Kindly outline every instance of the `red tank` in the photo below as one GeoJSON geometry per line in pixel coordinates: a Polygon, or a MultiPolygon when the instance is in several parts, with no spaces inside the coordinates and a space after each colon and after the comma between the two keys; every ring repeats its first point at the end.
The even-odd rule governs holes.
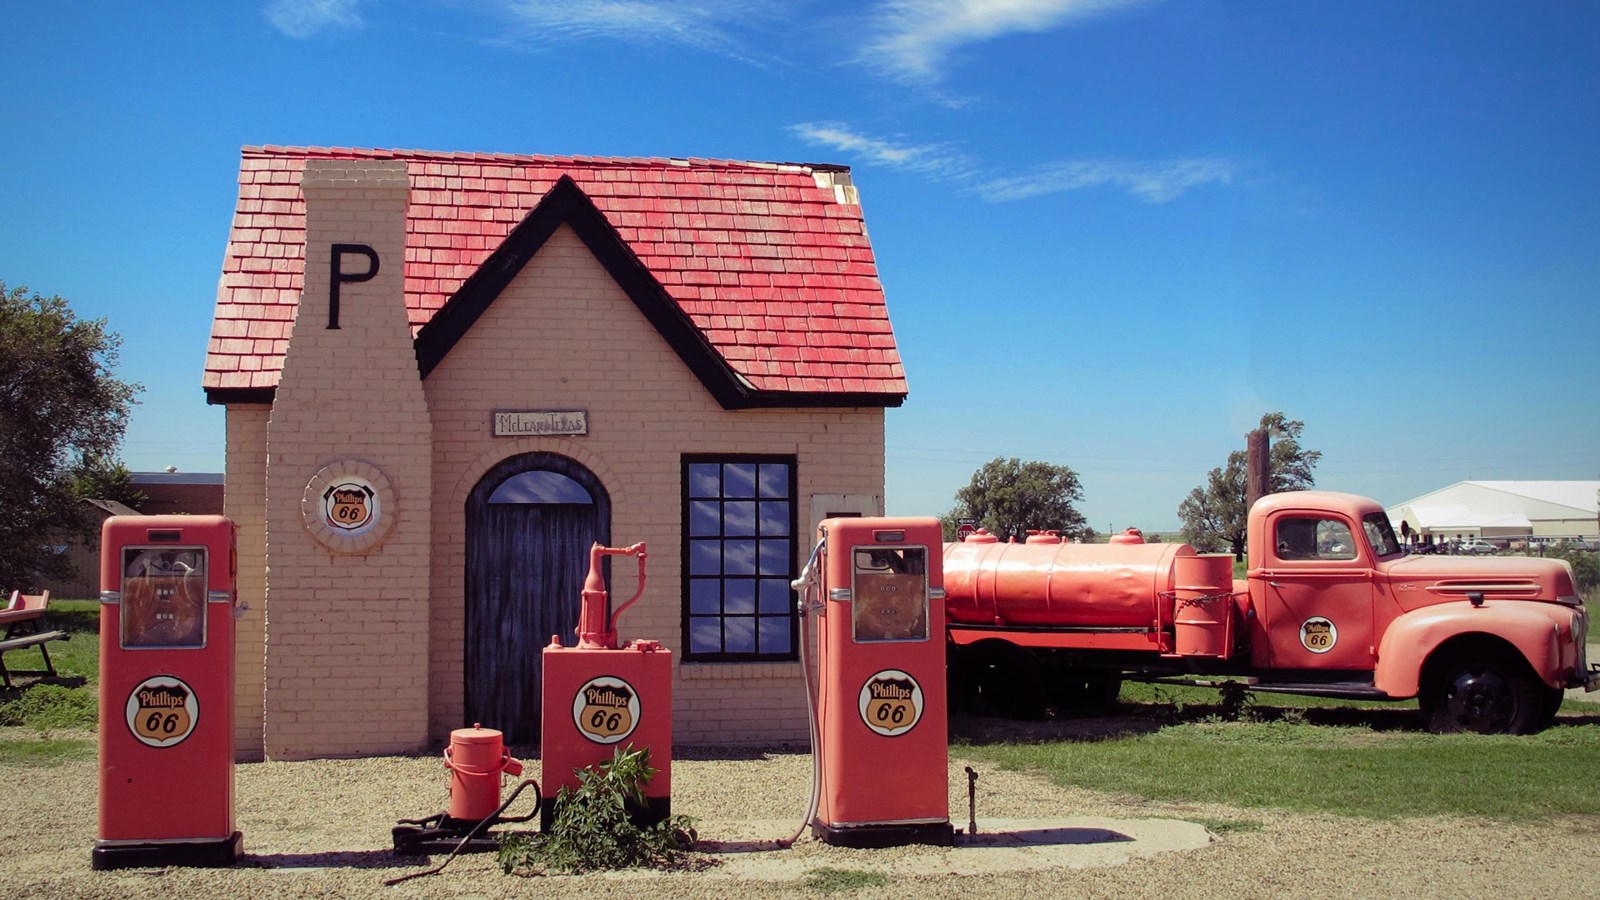
{"type": "Polygon", "coordinates": [[[1007,543],[976,541],[969,537],[965,542],[944,545],[944,570],[947,615],[951,622],[975,625],[1125,627],[1169,626],[1172,622],[1175,559],[1196,555],[1188,544],[1156,543],[1077,544],[1007,543]]]}

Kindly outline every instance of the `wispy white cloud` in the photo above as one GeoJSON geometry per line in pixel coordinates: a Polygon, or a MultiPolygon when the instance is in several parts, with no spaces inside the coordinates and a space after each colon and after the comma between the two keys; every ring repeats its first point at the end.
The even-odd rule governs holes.
{"type": "Polygon", "coordinates": [[[750,55],[733,35],[731,27],[769,16],[775,8],[758,0],[699,0],[695,2],[674,2],[670,0],[500,0],[500,8],[522,33],[518,39],[555,36],[567,39],[607,39],[639,43],[668,43],[688,46],[749,60],[750,55]]]}
{"type": "Polygon", "coordinates": [[[364,24],[358,8],[362,0],[270,0],[263,11],[271,24],[288,36],[301,39],[309,38],[326,29],[359,27],[364,24]]]}
{"type": "Polygon", "coordinates": [[[1141,3],[1145,0],[890,0],[873,20],[870,37],[860,57],[868,65],[905,82],[928,83],[939,80],[941,69],[952,52],[964,45],[989,40],[1009,34],[1043,32],[1070,21],[1078,20],[1141,3]]]}
{"type": "Polygon", "coordinates": [[[843,122],[814,122],[788,126],[790,132],[808,143],[827,147],[864,158],[871,164],[914,171],[942,181],[960,181],[970,179],[976,169],[969,158],[946,145],[898,143],[860,134],[843,122]]]}
{"type": "Polygon", "coordinates": [[[1223,159],[1192,158],[1149,163],[1097,160],[1063,161],[1040,167],[1028,173],[986,180],[977,189],[986,198],[998,201],[1018,200],[1040,195],[1108,186],[1122,188],[1139,199],[1153,203],[1167,203],[1193,188],[1209,184],[1229,184],[1235,171],[1233,165],[1223,159]]]}
{"type": "Polygon", "coordinates": [[[937,181],[959,184],[962,189],[994,202],[1016,201],[1040,195],[1106,187],[1119,188],[1138,199],[1152,203],[1165,203],[1198,186],[1231,183],[1235,166],[1226,160],[1209,158],[1176,159],[1153,163],[1107,160],[1068,160],[1047,164],[1018,174],[1002,175],[982,171],[980,162],[948,145],[896,142],[866,135],[839,121],[790,125],[788,130],[804,141],[852,155],[866,164],[915,172],[937,181]]]}

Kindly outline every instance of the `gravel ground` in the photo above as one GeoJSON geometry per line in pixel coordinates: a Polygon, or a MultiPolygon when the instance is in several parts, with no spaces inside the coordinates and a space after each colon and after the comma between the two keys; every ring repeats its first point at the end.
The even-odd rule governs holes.
{"type": "MultiPolygon", "coordinates": [[[[96,763],[92,760],[10,772],[12,802],[0,829],[0,897],[339,897],[638,896],[665,897],[790,896],[807,891],[797,873],[820,867],[893,871],[889,886],[855,891],[860,897],[1068,895],[1094,897],[1600,897],[1600,814],[1534,823],[1502,824],[1473,819],[1433,818],[1386,822],[1202,804],[1155,803],[1052,786],[1038,779],[979,766],[956,753],[951,760],[952,819],[966,821],[964,764],[980,770],[978,814],[982,817],[1168,819],[1202,823],[1216,833],[1206,846],[1109,865],[1066,854],[1064,864],[1033,871],[988,875],[950,875],[949,850],[921,847],[871,851],[839,849],[807,840],[782,853],[783,870],[756,877],[742,859],[737,877],[723,864],[692,872],[640,872],[572,877],[507,877],[489,855],[459,856],[443,874],[384,888],[381,881],[423,867],[388,851],[393,820],[437,812],[447,802],[439,757],[253,763],[236,767],[238,822],[248,857],[233,869],[154,869],[95,872],[88,865],[96,828],[96,763]]],[[[674,763],[674,811],[697,817],[703,839],[751,844],[789,836],[803,812],[809,785],[810,758],[802,753],[683,753],[674,763]]],[[[0,741],[33,739],[19,730],[0,729],[0,741]]]]}

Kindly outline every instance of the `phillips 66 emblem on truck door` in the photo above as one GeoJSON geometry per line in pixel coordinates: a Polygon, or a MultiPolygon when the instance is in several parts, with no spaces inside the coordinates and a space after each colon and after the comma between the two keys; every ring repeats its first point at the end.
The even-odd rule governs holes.
{"type": "Polygon", "coordinates": [[[144,744],[155,748],[166,748],[180,743],[191,734],[198,719],[198,703],[193,690],[182,680],[168,676],[157,676],[144,680],[132,690],[125,706],[126,722],[134,737],[144,744]]]}
{"type": "Polygon", "coordinates": [[[609,676],[602,676],[590,680],[579,689],[573,700],[574,721],[581,734],[590,740],[602,744],[613,744],[621,741],[632,734],[639,720],[640,703],[637,691],[623,679],[609,676]]]}
{"type": "Polygon", "coordinates": [[[860,715],[869,729],[881,735],[894,736],[908,732],[920,719],[925,703],[922,690],[914,677],[899,669],[886,669],[876,673],[865,682],[859,696],[860,715]]]}

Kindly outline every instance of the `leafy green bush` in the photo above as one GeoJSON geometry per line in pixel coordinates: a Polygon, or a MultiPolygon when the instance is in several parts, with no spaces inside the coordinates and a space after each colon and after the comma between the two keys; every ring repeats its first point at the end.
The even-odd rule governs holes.
{"type": "Polygon", "coordinates": [[[93,729],[97,723],[97,698],[92,690],[51,684],[32,684],[15,697],[0,703],[0,726],[27,726],[42,731],[57,729],[93,729]]]}
{"type": "Polygon", "coordinates": [[[675,815],[648,828],[640,828],[631,817],[628,808],[644,806],[644,788],[658,771],[648,765],[649,748],[634,750],[631,745],[616,750],[611,760],[578,772],[579,786],[576,792],[564,786],[556,799],[557,813],[549,832],[531,835],[509,834],[501,837],[498,861],[508,875],[519,870],[579,873],[592,870],[674,865],[680,861],[684,850],[692,848],[697,838],[692,819],[675,815]]]}
{"type": "Polygon", "coordinates": [[[1600,584],[1600,562],[1595,551],[1580,549],[1574,542],[1562,541],[1545,547],[1543,553],[1546,557],[1563,559],[1572,566],[1578,588],[1582,591],[1592,590],[1600,584]]]}

